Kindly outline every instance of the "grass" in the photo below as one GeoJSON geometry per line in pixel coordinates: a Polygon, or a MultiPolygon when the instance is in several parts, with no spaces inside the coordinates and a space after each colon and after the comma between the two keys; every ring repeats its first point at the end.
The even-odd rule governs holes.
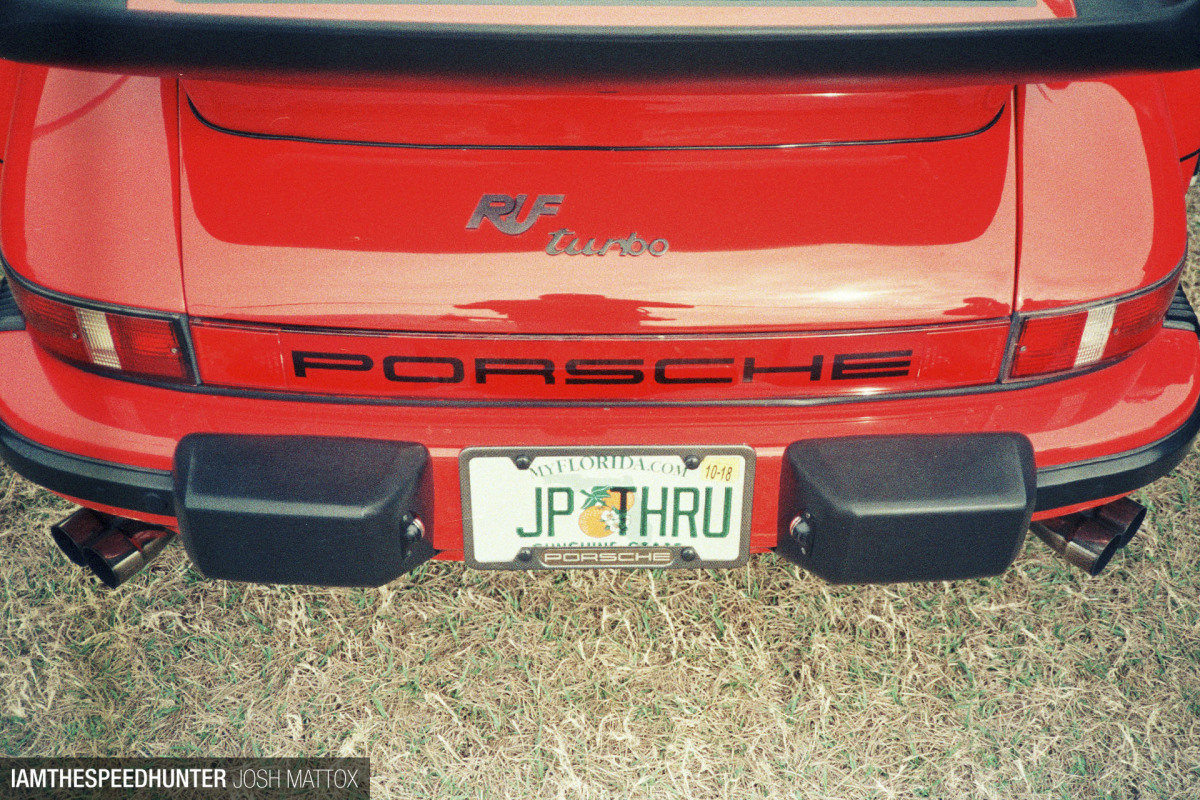
{"type": "Polygon", "coordinates": [[[67,512],[68,505],[5,471],[0,472],[0,683],[0,755],[356,755],[372,757],[375,796],[463,798],[1200,798],[1200,508],[1200,459],[1193,455],[1175,472],[1139,495],[1152,508],[1142,532],[1098,580],[1071,569],[1032,536],[1016,565],[1000,578],[945,584],[833,588],[768,554],[733,572],[492,573],[436,562],[380,590],[337,590],[236,585],[203,580],[176,546],[117,593],[107,591],[54,550],[44,528],[67,512]]]}

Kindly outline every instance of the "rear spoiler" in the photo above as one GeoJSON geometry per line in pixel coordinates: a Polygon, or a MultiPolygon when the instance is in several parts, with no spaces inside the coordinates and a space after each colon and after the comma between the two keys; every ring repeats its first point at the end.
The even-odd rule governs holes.
{"type": "MultiPolygon", "coordinates": [[[[1074,0],[1058,0],[1060,16],[1040,19],[1007,19],[995,9],[1031,7],[1045,0],[879,0],[730,0],[726,6],[703,0],[629,0],[627,6],[670,7],[681,25],[557,25],[379,20],[378,8],[458,9],[469,16],[476,9],[544,10],[556,2],[513,4],[511,0],[393,1],[383,0],[261,0],[128,2],[129,6],[169,9],[132,11],[124,0],[0,0],[0,57],[18,61],[154,74],[184,71],[271,71],[318,73],[430,74],[498,77],[757,76],[800,78],[984,77],[1023,81],[1134,71],[1174,71],[1200,67],[1200,0],[1074,0]],[[721,25],[721,14],[749,9],[821,8],[828,17],[822,25],[721,25]],[[920,9],[923,21],[915,24],[872,24],[870,14],[920,9]],[[937,15],[965,7],[977,7],[988,21],[941,23],[937,15]],[[867,7],[867,24],[829,24],[828,15],[842,9],[862,20],[867,7]],[[703,8],[707,26],[689,24],[688,12],[703,8]],[[289,12],[328,9],[335,19],[289,12]],[[355,8],[373,12],[356,17],[355,8]]],[[[603,18],[622,0],[557,0],[561,7],[603,18]]]]}

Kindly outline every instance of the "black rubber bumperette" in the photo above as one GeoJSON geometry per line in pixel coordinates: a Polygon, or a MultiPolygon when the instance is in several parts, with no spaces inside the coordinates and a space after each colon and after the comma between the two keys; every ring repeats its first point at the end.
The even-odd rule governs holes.
{"type": "Polygon", "coordinates": [[[181,539],[194,563],[208,577],[248,582],[337,586],[381,586],[434,556],[420,521],[428,507],[429,482],[423,478],[429,457],[426,447],[416,443],[333,437],[192,434],[181,440],[175,455],[175,493],[181,539]]]}
{"type": "Polygon", "coordinates": [[[1033,510],[1036,480],[1032,445],[1027,437],[1013,433],[863,436],[798,441],[786,449],[780,503],[782,530],[777,552],[830,582],[854,584],[967,579],[1001,574],[1012,563],[1025,536],[1033,510]]]}

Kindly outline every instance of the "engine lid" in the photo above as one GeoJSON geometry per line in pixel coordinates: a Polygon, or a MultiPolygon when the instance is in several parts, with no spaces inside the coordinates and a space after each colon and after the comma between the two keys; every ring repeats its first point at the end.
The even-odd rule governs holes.
{"type": "Polygon", "coordinates": [[[271,102],[264,86],[237,87],[185,79],[180,101],[183,190],[181,203],[185,286],[190,313],[204,317],[320,327],[463,333],[594,334],[840,330],[1000,318],[1011,313],[1015,256],[1015,178],[1012,110],[1005,91],[990,87],[847,95],[717,91],[549,94],[526,89],[445,94],[358,88],[341,95],[326,86],[291,91],[271,102]]]}

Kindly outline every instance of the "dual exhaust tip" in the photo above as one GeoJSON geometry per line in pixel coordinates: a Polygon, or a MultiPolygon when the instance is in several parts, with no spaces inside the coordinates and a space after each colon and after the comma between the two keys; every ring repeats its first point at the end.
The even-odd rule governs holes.
{"type": "Polygon", "coordinates": [[[1146,507],[1128,498],[1122,498],[1097,508],[1032,523],[1029,529],[1066,560],[1094,577],[1105,568],[1115,553],[1127,545],[1137,532],[1146,515],[1146,507]]]}
{"type": "Polygon", "coordinates": [[[175,535],[174,531],[160,526],[106,514],[83,508],[51,528],[51,535],[61,550],[74,564],[90,569],[108,588],[115,588],[130,578],[156,557],[175,535]]]}

